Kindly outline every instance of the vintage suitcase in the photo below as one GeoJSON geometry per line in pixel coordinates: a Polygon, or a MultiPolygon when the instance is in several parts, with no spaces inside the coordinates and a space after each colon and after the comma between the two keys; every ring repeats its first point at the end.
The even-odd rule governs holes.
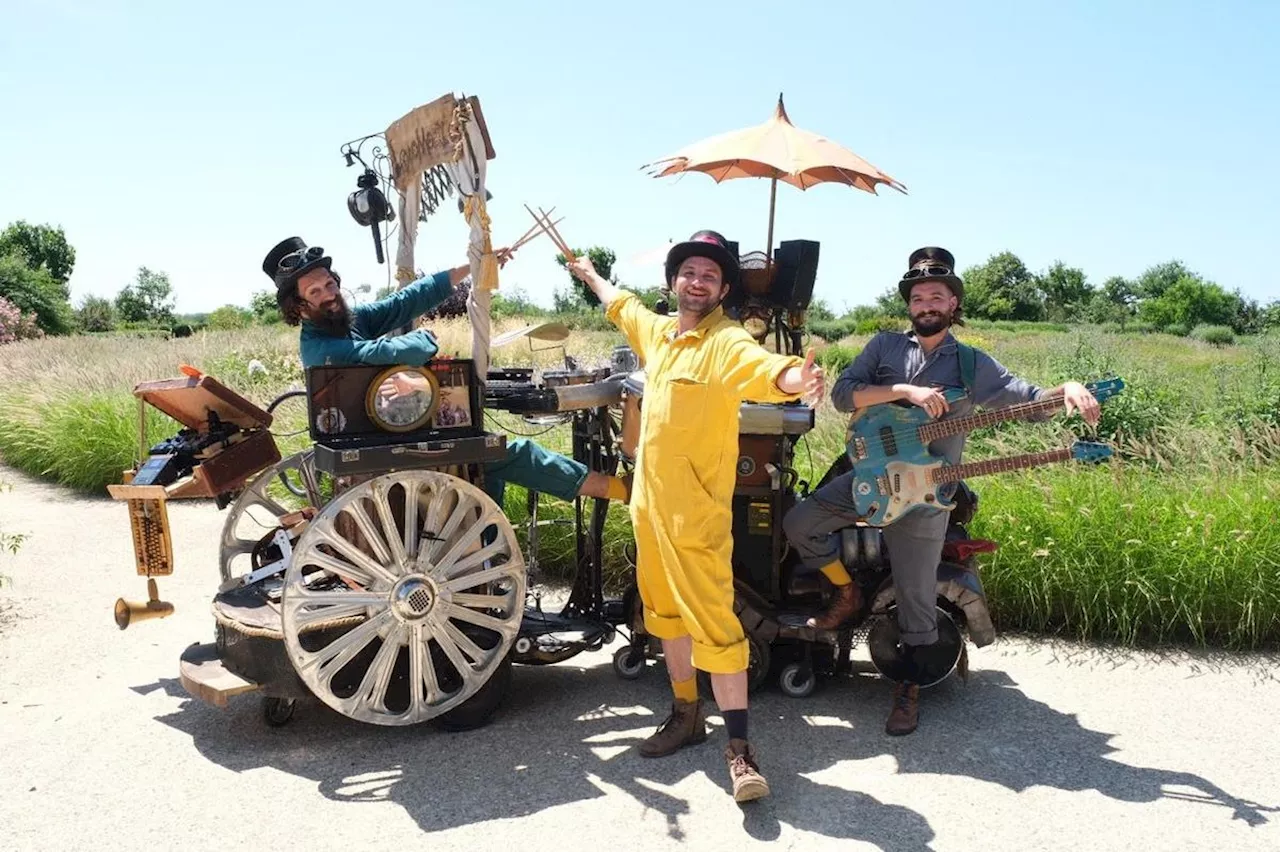
{"type": "Polygon", "coordinates": [[[506,436],[484,432],[480,383],[475,381],[475,365],[471,359],[435,359],[423,367],[392,365],[319,366],[307,370],[309,430],[315,444],[315,467],[335,475],[375,474],[412,468],[440,468],[502,460],[506,452],[506,436]]]}
{"type": "Polygon", "coordinates": [[[128,472],[124,486],[108,486],[116,499],[130,499],[124,490],[131,487],[161,486],[167,499],[213,497],[237,490],[250,477],[280,460],[281,456],[269,429],[273,416],[211,377],[192,370],[187,377],[139,383],[133,393],[140,401],[140,425],[143,421],[141,405],[149,404],[185,426],[178,434],[150,447],[148,459],[136,470],[128,472]]]}

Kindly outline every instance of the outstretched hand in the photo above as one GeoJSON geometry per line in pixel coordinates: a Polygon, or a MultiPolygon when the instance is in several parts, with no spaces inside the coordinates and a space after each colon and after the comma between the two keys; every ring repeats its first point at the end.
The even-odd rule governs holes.
{"type": "Polygon", "coordinates": [[[574,276],[585,283],[589,283],[590,279],[597,274],[597,273],[590,259],[585,254],[575,259],[567,261],[567,267],[574,276]]]}
{"type": "Polygon", "coordinates": [[[822,367],[815,363],[815,350],[811,347],[807,352],[804,363],[800,369],[800,375],[802,386],[802,398],[805,403],[815,408],[819,406],[825,394],[825,373],[822,367]]]}

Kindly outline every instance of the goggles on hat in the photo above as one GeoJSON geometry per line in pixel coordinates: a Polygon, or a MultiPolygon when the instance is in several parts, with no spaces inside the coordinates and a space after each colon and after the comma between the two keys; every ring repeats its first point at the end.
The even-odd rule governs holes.
{"type": "Polygon", "coordinates": [[[911,280],[919,278],[949,276],[952,274],[952,270],[948,267],[942,265],[930,264],[915,267],[907,271],[903,276],[903,280],[911,280]]]}
{"type": "Polygon", "coordinates": [[[324,253],[323,247],[317,246],[312,246],[305,249],[301,249],[286,255],[280,259],[277,269],[279,274],[287,274],[322,257],[324,253]]]}

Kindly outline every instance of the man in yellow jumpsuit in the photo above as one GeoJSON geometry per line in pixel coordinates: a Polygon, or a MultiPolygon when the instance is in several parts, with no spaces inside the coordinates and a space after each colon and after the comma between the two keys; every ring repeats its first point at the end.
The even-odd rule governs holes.
{"type": "Polygon", "coordinates": [[[724,314],[720,304],[739,276],[738,262],[720,233],[701,231],[669,250],[665,272],[679,305],[678,317],[662,317],[648,310],[633,293],[618,289],[600,277],[585,256],[569,264],[571,271],[590,286],[645,365],[646,379],[630,512],[637,542],[637,575],[647,631],[660,639],[675,698],[671,714],[639,750],[646,757],[660,757],[706,739],[705,713],[696,691],[695,668],[710,673],[716,702],[726,722],[729,741],[726,753],[735,801],[746,802],[770,793],[747,738],[747,689],[748,645],[733,606],[731,502],[736,476],[739,408],[743,401],[784,402],[803,396],[816,401],[823,396],[823,377],[810,352],[807,360],[769,353],[724,314]]]}

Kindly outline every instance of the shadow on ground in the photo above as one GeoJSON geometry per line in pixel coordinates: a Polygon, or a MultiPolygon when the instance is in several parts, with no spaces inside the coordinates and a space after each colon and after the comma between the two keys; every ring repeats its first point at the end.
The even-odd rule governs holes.
{"type": "MultiPolygon", "coordinates": [[[[428,833],[489,820],[521,817],[560,805],[602,797],[617,790],[665,817],[669,836],[681,839],[689,802],[662,790],[695,775],[724,790],[729,786],[720,729],[706,743],[660,760],[642,760],[631,747],[660,721],[670,698],[658,667],[639,682],[619,682],[608,667],[516,668],[511,696],[492,725],[464,734],[446,734],[431,727],[379,728],[350,721],[316,702],[300,704],[294,721],[280,730],[265,725],[257,699],[241,698],[222,711],[189,698],[175,679],[149,686],[186,699],[180,710],[158,720],[190,735],[198,751],[218,765],[238,772],[266,767],[315,780],[324,796],[341,801],[397,802],[428,833]]],[[[924,850],[935,836],[927,820],[914,810],[806,778],[843,761],[893,756],[901,773],[924,773],[978,779],[1019,792],[1038,785],[1066,791],[1094,790],[1119,801],[1140,803],[1175,797],[1205,803],[1207,819],[1231,817],[1259,827],[1279,808],[1236,797],[1195,773],[1129,766],[1109,758],[1111,734],[1086,729],[1075,719],[1025,695],[1007,674],[984,670],[972,674],[967,684],[953,679],[927,692],[921,729],[908,738],[888,738],[882,731],[888,699],[887,684],[866,675],[844,678],[800,702],[766,691],[753,702],[752,733],[775,795],[742,809],[742,830],[759,841],[777,838],[784,824],[834,838],[864,841],[886,850],[924,850]]]]}

